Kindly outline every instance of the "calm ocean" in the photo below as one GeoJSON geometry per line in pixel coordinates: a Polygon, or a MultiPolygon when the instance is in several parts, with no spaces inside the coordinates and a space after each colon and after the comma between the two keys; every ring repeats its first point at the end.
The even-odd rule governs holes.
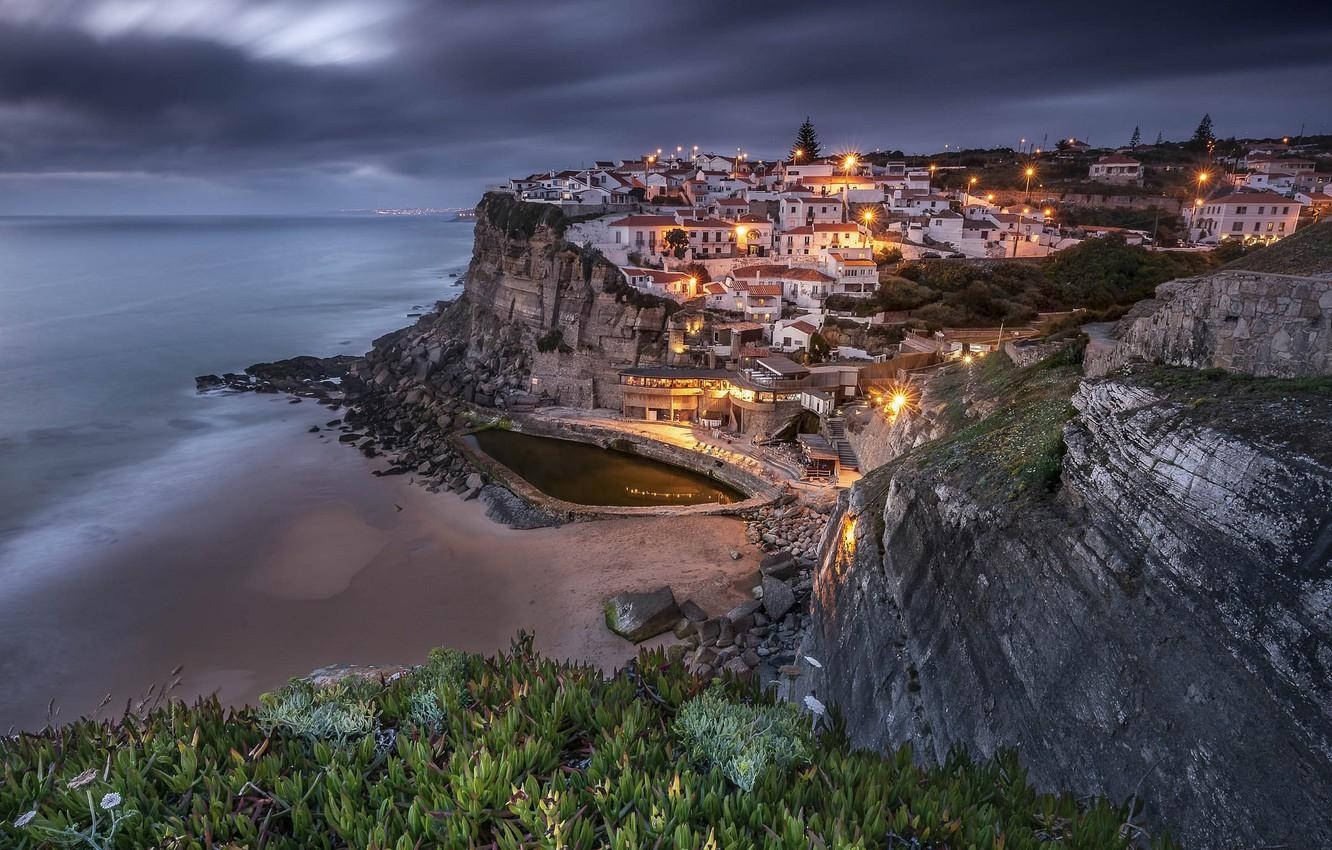
{"type": "MultiPolygon", "coordinates": [[[[318,418],[313,405],[243,396],[198,396],[193,376],[299,354],[361,353],[376,336],[415,321],[406,315],[461,292],[448,273],[464,271],[471,248],[472,223],[425,217],[343,217],[313,218],[231,217],[149,218],[0,218],[0,682],[11,698],[26,677],[38,679],[17,714],[5,717],[6,698],[0,697],[0,730],[14,720],[26,726],[43,677],[35,672],[60,660],[41,656],[37,641],[54,651],[43,631],[72,635],[78,628],[51,601],[89,578],[78,573],[110,551],[150,539],[186,499],[208,510],[215,493],[244,493],[252,458],[267,457],[263,447],[318,418]]],[[[113,594],[103,604],[133,609],[133,602],[113,594]]],[[[169,554],[188,563],[189,550],[169,554]]],[[[198,535],[213,533],[201,522],[198,535]]]]}

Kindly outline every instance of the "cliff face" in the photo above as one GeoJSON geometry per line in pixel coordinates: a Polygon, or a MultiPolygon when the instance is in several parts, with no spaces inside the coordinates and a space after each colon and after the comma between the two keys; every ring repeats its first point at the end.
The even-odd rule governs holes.
{"type": "Polygon", "coordinates": [[[485,350],[489,339],[500,337],[518,341],[532,389],[558,398],[561,403],[581,407],[620,407],[618,370],[630,366],[661,362],[666,346],[666,309],[652,300],[624,292],[620,273],[614,265],[564,242],[562,216],[551,206],[520,203],[507,195],[490,194],[479,204],[473,254],[466,276],[465,295],[473,331],[469,334],[471,348],[485,350]]]}
{"type": "Polygon", "coordinates": [[[802,676],[803,687],[842,707],[856,742],[879,748],[913,742],[922,758],[941,759],[954,744],[982,753],[1015,746],[1038,785],[1145,798],[1151,815],[1195,847],[1332,846],[1332,641],[1332,402],[1327,385],[1208,376],[1160,367],[1087,382],[1048,362],[1022,371],[994,364],[970,379],[942,376],[924,402],[950,436],[918,446],[867,476],[846,497],[815,582],[813,621],[804,649],[824,665],[802,676]],[[1063,457],[1048,442],[1049,428],[1062,430],[1063,457]],[[1056,406],[1070,392],[1072,408],[1056,406]]]}

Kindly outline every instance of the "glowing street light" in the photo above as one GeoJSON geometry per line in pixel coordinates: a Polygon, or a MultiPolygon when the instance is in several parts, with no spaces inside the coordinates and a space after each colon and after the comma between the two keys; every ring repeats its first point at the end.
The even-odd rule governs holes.
{"type": "Polygon", "coordinates": [[[1024,200],[1029,201],[1030,187],[1030,183],[1036,172],[1035,167],[1028,166],[1025,170],[1026,183],[1024,191],[1024,200]]]}
{"type": "Polygon", "coordinates": [[[973,361],[972,355],[968,353],[962,357],[962,362],[967,365],[970,365],[973,361]]]}
{"type": "Polygon", "coordinates": [[[908,398],[905,393],[899,392],[893,395],[889,402],[888,407],[894,416],[898,416],[907,404],[908,398]]]}
{"type": "Polygon", "coordinates": [[[793,152],[793,159],[797,161],[803,156],[804,152],[803,148],[796,148],[793,152]]]}
{"type": "Polygon", "coordinates": [[[853,168],[854,168],[857,163],[857,158],[853,155],[847,155],[844,159],[844,169],[848,171],[853,168]]]}

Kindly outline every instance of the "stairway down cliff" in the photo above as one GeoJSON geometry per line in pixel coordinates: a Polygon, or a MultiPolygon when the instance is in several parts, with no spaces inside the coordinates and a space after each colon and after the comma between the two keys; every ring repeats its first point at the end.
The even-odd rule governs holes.
{"type": "Polygon", "coordinates": [[[921,760],[940,760],[956,745],[980,754],[1015,746],[1037,784],[1146,800],[1150,816],[1193,847],[1332,846],[1332,586],[1332,378],[1276,380],[1145,364],[1084,381],[1075,347],[1023,370],[996,356],[973,367],[950,366],[927,384],[918,411],[889,426],[881,449],[892,458],[851,489],[829,531],[815,583],[813,621],[803,650],[817,660],[799,679],[802,690],[841,707],[855,742],[880,749],[912,742],[921,760]]]}

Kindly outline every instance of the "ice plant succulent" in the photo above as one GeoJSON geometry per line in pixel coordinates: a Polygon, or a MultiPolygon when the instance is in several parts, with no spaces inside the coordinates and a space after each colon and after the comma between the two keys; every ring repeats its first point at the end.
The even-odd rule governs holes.
{"type": "Polygon", "coordinates": [[[1097,850],[1131,850],[1138,835],[1131,807],[1067,795],[1037,794],[1011,753],[976,763],[957,753],[937,767],[921,768],[908,750],[884,754],[852,750],[831,705],[813,730],[800,707],[777,702],[754,684],[729,679],[707,689],[661,650],[643,651],[630,669],[609,677],[594,667],[546,660],[525,637],[507,653],[487,659],[451,651],[433,652],[429,662],[392,681],[366,680],[325,693],[277,694],[268,703],[287,703],[280,724],[266,709],[225,708],[212,698],[190,705],[173,700],[115,721],[82,719],[58,729],[0,740],[0,812],[19,813],[0,821],[0,848],[76,846],[101,850],[264,846],[267,850],[348,847],[556,846],[572,848],[753,848],[757,850],[907,846],[1035,850],[1059,844],[1097,850]],[[364,734],[349,735],[335,724],[308,722],[308,710],[335,703],[359,706],[352,716],[374,718],[364,734]],[[102,791],[47,781],[53,764],[106,764],[96,777],[102,791]]]}

